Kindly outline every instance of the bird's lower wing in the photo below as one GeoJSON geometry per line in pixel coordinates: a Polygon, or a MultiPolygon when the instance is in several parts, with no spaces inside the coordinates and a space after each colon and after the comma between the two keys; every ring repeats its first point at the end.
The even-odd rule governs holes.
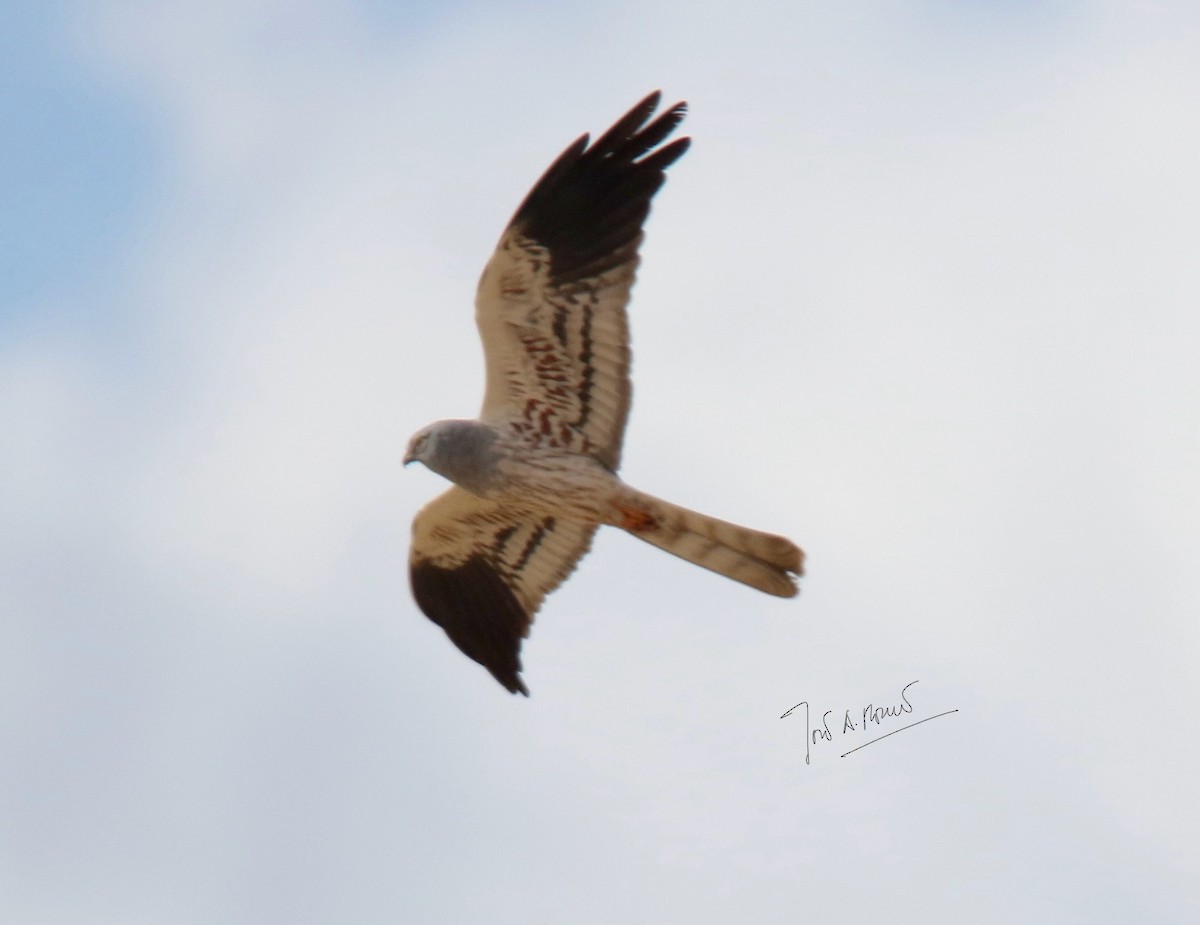
{"type": "Polygon", "coordinates": [[[529,694],[521,678],[520,647],[545,596],[562,583],[589,548],[596,525],[560,519],[479,498],[455,486],[424,507],[414,519],[410,563],[410,578],[413,594],[422,611],[445,631],[462,652],[485,667],[509,692],[529,694]]]}

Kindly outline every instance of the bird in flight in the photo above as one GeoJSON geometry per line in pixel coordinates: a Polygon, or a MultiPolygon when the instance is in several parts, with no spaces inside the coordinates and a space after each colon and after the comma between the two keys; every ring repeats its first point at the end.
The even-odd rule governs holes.
{"type": "Polygon", "coordinates": [[[644,99],[591,144],[585,133],[555,160],[518,207],[484,270],[476,293],[476,319],[487,361],[485,394],[478,420],[441,420],[413,435],[403,462],[418,461],[455,484],[415,516],[409,566],[412,592],[420,608],[469,657],[482,665],[510,692],[529,695],[521,676],[520,647],[544,598],[567,578],[587,551],[599,525],[612,525],[681,558],[775,596],[795,596],[804,553],[787,538],[742,527],[676,506],[626,485],[617,475],[631,397],[629,336],[626,312],[651,199],[665,181],[665,170],[689,148],[689,137],[664,143],[686,115],[683,101],[652,119],[661,97],[657,91],[644,99]]]}

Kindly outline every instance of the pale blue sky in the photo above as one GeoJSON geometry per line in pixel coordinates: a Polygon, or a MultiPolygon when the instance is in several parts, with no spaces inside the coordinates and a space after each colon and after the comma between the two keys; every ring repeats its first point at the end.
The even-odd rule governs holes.
{"type": "Polygon", "coordinates": [[[1200,910],[1200,817],[1189,795],[1200,752],[1186,720],[1199,686],[1200,408],[1198,270],[1200,17],[1190,3],[827,3],[359,4],[333,1],[145,2],[0,4],[0,11],[0,686],[0,920],[31,923],[564,922],[1194,922],[1200,910]],[[483,381],[470,304],[476,277],[508,215],[551,158],[582,131],[600,131],[652,87],[690,101],[693,144],[655,203],[632,307],[636,390],[623,474],[638,487],[715,515],[793,536],[810,556],[800,599],[770,600],[611,532],[545,605],[524,652],[530,700],[510,698],[414,608],[404,572],[411,515],[441,488],[436,475],[399,466],[407,435],[430,420],[474,413],[483,381]],[[957,711],[840,758],[863,738],[839,732],[843,712],[890,700],[915,679],[915,717],[957,711]],[[803,725],[781,713],[801,700],[833,713],[836,739],[805,754],[803,725]]]}
{"type": "Polygon", "coordinates": [[[113,265],[124,251],[137,242],[139,212],[155,195],[162,165],[161,142],[149,113],[130,94],[120,92],[77,55],[73,37],[63,34],[64,4],[4,4],[0,9],[0,114],[6,140],[0,151],[2,207],[0,218],[0,306],[6,323],[15,314],[32,312],[111,280],[113,265]]]}

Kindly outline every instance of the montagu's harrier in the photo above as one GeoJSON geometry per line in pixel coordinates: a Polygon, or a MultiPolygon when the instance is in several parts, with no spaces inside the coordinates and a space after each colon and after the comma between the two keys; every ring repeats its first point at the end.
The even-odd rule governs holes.
{"type": "Polygon", "coordinates": [[[686,115],[681,102],[650,121],[661,99],[657,92],[643,100],[592,144],[586,134],[569,146],[537,182],[504,231],[477,287],[476,318],[486,357],[486,390],[479,420],[440,420],[413,435],[404,462],[419,461],[456,484],[416,514],[410,559],[411,587],[418,605],[466,655],[483,665],[509,692],[529,694],[521,678],[520,646],[544,597],[562,583],[588,549],[598,525],[613,525],[672,554],[781,598],[795,595],[804,553],[790,541],[684,509],[629,487],[617,475],[630,400],[630,355],[626,306],[634,280],[643,223],[668,167],[688,149],[688,137],[662,144],[686,115]]]}

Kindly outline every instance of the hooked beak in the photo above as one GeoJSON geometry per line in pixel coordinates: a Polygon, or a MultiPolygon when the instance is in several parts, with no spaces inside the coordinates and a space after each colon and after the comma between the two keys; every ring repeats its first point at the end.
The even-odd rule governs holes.
{"type": "Polygon", "coordinates": [[[401,465],[406,466],[415,461],[416,461],[415,457],[412,455],[411,451],[406,451],[401,465]]]}

